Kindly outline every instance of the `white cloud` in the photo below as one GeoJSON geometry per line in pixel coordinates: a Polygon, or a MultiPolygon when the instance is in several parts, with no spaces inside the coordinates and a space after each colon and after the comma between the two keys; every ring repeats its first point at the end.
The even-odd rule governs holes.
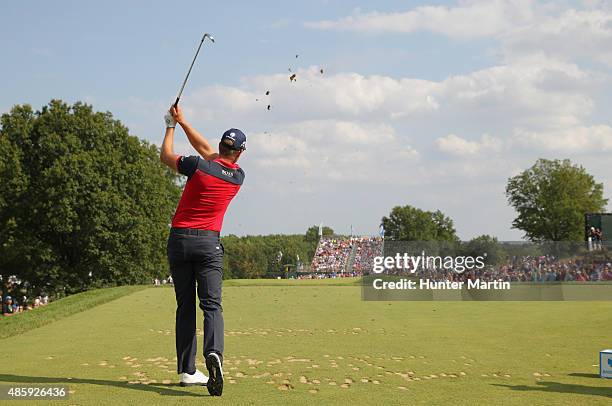
{"type": "Polygon", "coordinates": [[[609,10],[601,9],[582,10],[570,9],[554,15],[544,15],[527,25],[518,27],[506,33],[502,40],[506,58],[511,58],[520,55],[535,53],[543,53],[550,56],[572,59],[586,58],[605,63],[612,67],[612,15],[609,10]]]}
{"type": "Polygon", "coordinates": [[[493,137],[486,134],[482,136],[479,141],[470,141],[458,136],[454,134],[450,134],[445,137],[437,138],[436,143],[439,150],[451,155],[464,156],[500,151],[502,147],[502,141],[498,138],[493,137]]]}
{"type": "Polygon", "coordinates": [[[471,157],[477,155],[495,156],[496,153],[503,152],[506,157],[513,153],[538,152],[548,152],[574,155],[595,154],[604,153],[612,151],[612,127],[605,125],[596,125],[594,126],[578,126],[538,132],[521,129],[516,129],[507,138],[493,137],[485,134],[478,140],[472,141],[453,134],[438,138],[435,142],[438,149],[447,154],[462,157],[471,157]]]}
{"type": "Polygon", "coordinates": [[[379,12],[375,11],[367,13],[356,12],[352,15],[335,20],[328,20],[304,23],[307,27],[326,30],[331,29],[335,30],[369,32],[388,32],[411,33],[417,31],[428,31],[438,33],[452,37],[465,39],[488,36],[499,35],[510,30],[517,25],[523,24],[530,21],[534,18],[534,11],[533,2],[529,0],[514,0],[510,1],[494,0],[485,1],[462,1],[456,7],[438,6],[421,6],[405,12],[379,12]]]}
{"type": "Polygon", "coordinates": [[[442,82],[440,92],[437,96],[442,104],[449,104],[441,110],[453,109],[481,120],[491,118],[506,127],[533,126],[539,128],[555,128],[577,124],[593,110],[593,101],[590,93],[598,80],[573,64],[536,55],[528,58],[523,58],[510,64],[497,66],[477,71],[470,74],[450,77],[442,82]]]}
{"type": "Polygon", "coordinates": [[[398,137],[392,127],[382,124],[370,124],[332,120],[311,120],[286,125],[272,132],[250,134],[249,146],[249,154],[252,154],[255,165],[273,170],[277,173],[287,170],[301,170],[303,177],[321,179],[325,178],[337,181],[367,181],[380,178],[380,172],[392,164],[413,166],[419,159],[419,152],[398,137]]]}
{"type": "MultiPolygon", "coordinates": [[[[481,120],[495,120],[498,126],[511,127],[555,128],[578,125],[593,109],[591,93],[598,81],[596,77],[570,63],[535,55],[508,64],[487,68],[464,75],[453,76],[441,81],[435,81],[374,75],[366,76],[356,73],[340,73],[332,75],[321,75],[315,67],[298,71],[297,82],[290,82],[286,74],[264,75],[244,78],[239,86],[233,87],[210,86],[199,89],[186,97],[187,115],[202,121],[229,121],[238,119],[260,127],[273,128],[280,125],[317,120],[337,120],[341,122],[364,122],[393,124],[397,120],[434,119],[451,115],[470,117],[481,120]],[[271,110],[266,110],[269,103],[271,110]]],[[[357,143],[364,135],[358,131],[346,131],[357,143]]]]}
{"type": "Polygon", "coordinates": [[[390,118],[393,113],[422,113],[434,110],[438,107],[431,95],[432,87],[437,85],[433,82],[408,78],[397,80],[390,77],[374,75],[366,76],[351,72],[332,75],[322,75],[317,67],[313,66],[295,71],[297,80],[293,83],[289,79],[290,74],[262,75],[244,78],[240,87],[221,87],[217,86],[202,88],[189,96],[192,107],[205,117],[216,117],[219,112],[230,111],[234,114],[247,114],[255,118],[265,113],[268,103],[271,107],[269,115],[273,115],[275,120],[289,117],[293,120],[308,120],[315,116],[319,118],[378,117],[390,118]],[[265,95],[269,90],[270,96],[265,95]]]}
{"type": "Polygon", "coordinates": [[[505,60],[509,60],[526,54],[543,53],[551,57],[572,60],[583,58],[592,59],[612,66],[612,15],[608,2],[590,2],[574,8],[567,8],[566,4],[559,2],[540,2],[533,0],[471,0],[458,2],[456,6],[422,6],[401,12],[381,12],[375,11],[366,13],[356,12],[352,15],[333,20],[327,20],[304,23],[307,27],[323,30],[334,30],[372,33],[410,33],[422,31],[440,34],[453,39],[466,40],[477,38],[495,38],[500,42],[505,60]]]}
{"type": "MultiPolygon", "coordinates": [[[[527,148],[530,153],[550,150],[550,138],[568,129],[583,127],[595,104],[591,95],[599,79],[574,64],[538,55],[522,57],[513,62],[435,81],[353,73],[322,74],[314,67],[297,71],[297,82],[289,82],[287,73],[244,77],[237,86],[211,86],[201,88],[185,96],[188,117],[200,128],[217,133],[232,125],[242,129],[249,135],[249,149],[244,159],[261,172],[293,182],[297,179],[307,179],[313,183],[302,189],[314,191],[323,183],[361,182],[423,185],[441,182],[445,179],[477,178],[479,173],[493,174],[483,168],[495,166],[495,157],[515,154],[514,149],[527,148]],[[425,160],[421,152],[433,147],[450,157],[445,162],[425,160]],[[486,134],[476,138],[462,138],[456,134],[486,134]],[[478,165],[465,159],[478,156],[478,165]]],[[[600,136],[600,142],[589,141],[580,148],[585,151],[605,146],[605,136],[600,136]]],[[[507,168],[499,167],[495,173],[501,180],[507,168]]]]}
{"type": "Polygon", "coordinates": [[[520,146],[545,151],[569,153],[573,154],[580,153],[591,153],[608,152],[612,151],[612,127],[605,125],[598,125],[594,126],[581,126],[565,128],[557,131],[541,132],[537,132],[521,130],[516,132],[513,136],[513,142],[520,146]]]}

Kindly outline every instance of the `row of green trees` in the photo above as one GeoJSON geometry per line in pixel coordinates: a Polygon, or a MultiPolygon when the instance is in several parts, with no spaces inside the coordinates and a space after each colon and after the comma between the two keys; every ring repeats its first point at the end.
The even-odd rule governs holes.
{"type": "MultiPolygon", "coordinates": [[[[309,231],[304,235],[279,235],[249,236],[239,237],[232,235],[223,238],[222,242],[226,250],[226,254],[224,258],[224,278],[274,278],[278,276],[284,276],[284,269],[289,266],[293,271],[301,264],[308,266],[314,254],[318,239],[309,238],[309,231]]],[[[311,235],[313,230],[317,231],[317,227],[313,227],[309,230],[311,235]]]]}
{"type": "Polygon", "coordinates": [[[302,265],[304,270],[307,270],[314,255],[319,239],[319,232],[325,237],[336,235],[331,227],[323,226],[320,231],[319,226],[311,226],[304,234],[288,235],[247,236],[241,237],[230,235],[222,238],[222,242],[226,250],[226,254],[224,258],[224,278],[228,279],[239,278],[273,278],[286,276],[285,270],[289,268],[292,272],[302,265]]]}

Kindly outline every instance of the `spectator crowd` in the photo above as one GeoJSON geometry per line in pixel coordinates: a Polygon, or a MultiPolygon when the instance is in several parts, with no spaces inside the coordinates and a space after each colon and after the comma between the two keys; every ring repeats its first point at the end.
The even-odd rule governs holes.
{"type": "MultiPolygon", "coordinates": [[[[497,265],[488,265],[482,269],[474,269],[460,273],[450,269],[419,269],[416,273],[417,277],[440,281],[463,281],[479,279],[486,281],[531,282],[567,282],[612,281],[612,264],[606,260],[596,260],[578,257],[567,259],[560,259],[552,255],[543,255],[539,256],[512,256],[502,263],[497,265]]],[[[383,255],[383,239],[379,237],[364,237],[336,238],[324,238],[320,240],[313,258],[309,274],[300,275],[299,278],[330,278],[352,276],[359,276],[370,273],[373,269],[375,257],[383,255]]],[[[601,243],[601,232],[597,229],[593,229],[593,247],[599,247],[601,243]]]]}
{"type": "Polygon", "coordinates": [[[417,277],[438,281],[463,281],[479,279],[486,281],[531,282],[576,282],[599,281],[612,281],[612,263],[603,261],[586,260],[577,258],[560,260],[551,255],[512,257],[500,265],[492,266],[487,266],[481,270],[470,270],[462,273],[458,273],[451,269],[420,269],[415,273],[417,277]]]}
{"type": "Polygon", "coordinates": [[[352,250],[352,239],[332,238],[321,238],[318,245],[312,260],[311,269],[311,273],[332,272],[340,273],[344,272],[348,258],[352,250]]]}
{"type": "Polygon", "coordinates": [[[25,295],[20,293],[24,291],[20,282],[13,276],[3,278],[0,274],[1,289],[0,292],[0,297],[2,301],[1,312],[2,316],[10,316],[14,314],[35,309],[48,304],[49,302],[49,297],[45,294],[30,298],[25,295]]]}
{"type": "Polygon", "coordinates": [[[318,245],[312,260],[310,271],[312,275],[320,275],[319,278],[332,277],[333,275],[344,276],[359,276],[365,271],[373,269],[374,257],[382,254],[382,238],[365,236],[366,237],[338,238],[321,238],[318,245]]]}
{"type": "Polygon", "coordinates": [[[383,239],[380,237],[358,237],[353,239],[353,243],[355,244],[355,255],[352,268],[355,273],[362,274],[372,269],[374,265],[374,258],[382,255],[383,245],[383,239]]]}

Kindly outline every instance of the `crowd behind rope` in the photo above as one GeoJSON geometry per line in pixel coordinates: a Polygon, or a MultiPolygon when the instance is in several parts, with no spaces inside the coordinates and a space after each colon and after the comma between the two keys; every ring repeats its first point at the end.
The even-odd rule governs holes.
{"type": "Polygon", "coordinates": [[[0,276],[1,287],[0,292],[0,297],[2,301],[1,312],[2,316],[10,316],[14,314],[35,309],[48,304],[49,302],[49,296],[46,294],[42,294],[32,298],[19,294],[22,290],[21,283],[16,277],[4,277],[0,276]]]}
{"type": "MultiPolygon", "coordinates": [[[[513,257],[499,266],[487,266],[481,270],[470,270],[462,273],[458,273],[451,269],[418,269],[415,274],[418,278],[426,278],[437,281],[463,281],[479,279],[485,281],[532,282],[565,282],[612,281],[612,264],[608,262],[586,261],[579,259],[570,259],[560,260],[551,255],[535,256],[513,257]]],[[[404,272],[389,272],[393,274],[404,274],[404,272]]]]}

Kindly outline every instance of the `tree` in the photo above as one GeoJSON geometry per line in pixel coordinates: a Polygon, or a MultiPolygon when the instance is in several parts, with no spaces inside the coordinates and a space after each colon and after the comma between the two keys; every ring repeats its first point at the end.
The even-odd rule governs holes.
{"type": "Polygon", "coordinates": [[[407,205],[394,207],[388,217],[383,217],[382,220],[385,230],[386,237],[393,240],[412,241],[459,241],[451,219],[438,210],[434,212],[426,211],[407,205]]]}
{"type": "MultiPolygon", "coordinates": [[[[257,278],[274,277],[284,275],[281,271],[285,265],[297,266],[298,260],[303,264],[309,264],[315,252],[319,239],[319,226],[312,226],[302,235],[281,235],[247,236],[240,237],[233,235],[223,237],[222,242],[226,250],[226,254],[224,258],[224,270],[223,275],[224,279],[241,278],[257,278]],[[283,252],[281,263],[277,260],[279,251],[283,252]]],[[[334,231],[328,227],[323,227],[323,236],[334,236],[334,231]]]]}
{"type": "Polygon", "coordinates": [[[588,174],[582,166],[573,165],[569,160],[553,160],[539,159],[533,166],[516,176],[509,179],[506,188],[506,194],[509,204],[517,211],[518,215],[512,223],[513,227],[525,231],[525,237],[532,241],[538,242],[545,241],[579,241],[583,239],[584,233],[584,213],[603,211],[608,200],[603,197],[603,184],[596,183],[592,175],[588,174]]]}
{"type": "MultiPolygon", "coordinates": [[[[305,234],[305,237],[304,237],[306,241],[314,242],[318,242],[319,238],[319,226],[315,225],[310,227],[309,227],[305,234]]],[[[324,237],[331,236],[335,235],[334,234],[334,230],[329,227],[323,225],[322,229],[322,233],[324,237]]]]}
{"type": "Polygon", "coordinates": [[[306,241],[304,235],[275,235],[238,237],[234,235],[229,235],[221,239],[226,251],[224,259],[224,271],[223,275],[224,279],[241,278],[259,278],[280,276],[282,268],[286,265],[297,265],[297,256],[302,263],[308,263],[312,260],[317,241],[306,241]],[[283,252],[281,263],[277,261],[279,251],[283,252]]]}
{"type": "Polygon", "coordinates": [[[10,113],[2,115],[0,133],[0,236],[0,274],[15,274],[38,289],[54,290],[62,288],[69,293],[95,286],[148,282],[152,277],[167,275],[166,244],[168,225],[180,195],[177,176],[160,163],[157,147],[128,134],[128,129],[112,117],[111,113],[94,112],[91,106],[81,103],[70,106],[60,100],[53,100],[36,113],[27,105],[13,107],[10,113]]]}
{"type": "Polygon", "coordinates": [[[482,256],[486,256],[486,263],[493,265],[499,264],[507,259],[507,255],[497,238],[487,235],[480,235],[463,244],[461,249],[462,255],[474,257],[482,256]]]}

